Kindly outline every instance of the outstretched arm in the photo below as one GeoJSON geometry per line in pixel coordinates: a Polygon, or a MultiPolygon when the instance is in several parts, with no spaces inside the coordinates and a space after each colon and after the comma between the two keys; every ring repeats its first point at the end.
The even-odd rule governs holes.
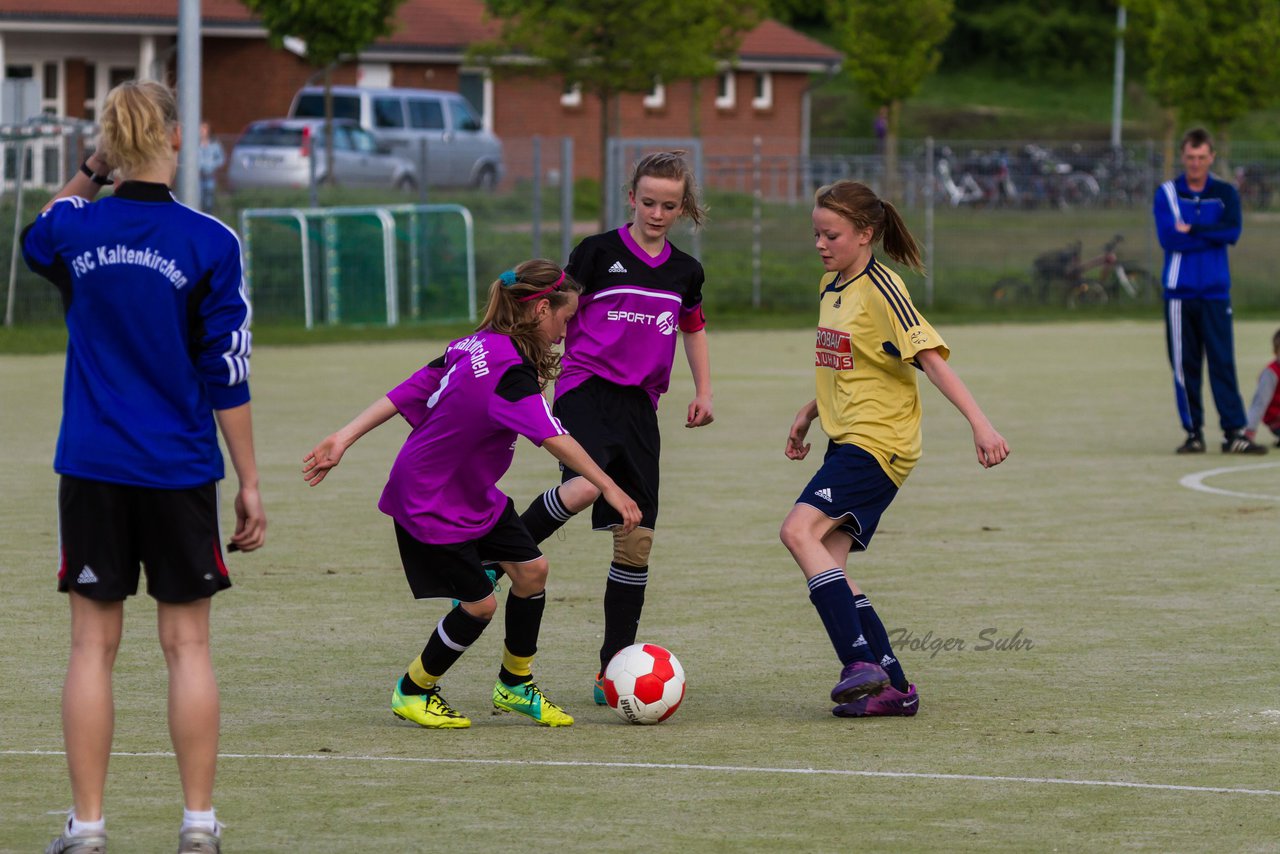
{"type": "Polygon", "coordinates": [[[915,360],[930,380],[971,424],[978,461],[985,469],[995,466],[1007,458],[1010,452],[1006,441],[993,427],[963,382],[934,348],[916,353],[915,360]]]}
{"type": "Polygon", "coordinates": [[[322,440],[303,460],[302,474],[310,486],[318,485],[332,468],[338,465],[345,451],[365,434],[391,418],[398,411],[395,405],[388,397],[384,396],[372,404],[344,427],[322,440]]]}
{"type": "Polygon", "coordinates": [[[267,521],[259,492],[259,481],[254,449],[250,403],[245,403],[234,407],[215,411],[215,415],[239,482],[239,487],[235,500],[236,528],[230,542],[240,551],[253,551],[264,544],[267,521]]]}
{"type": "Polygon", "coordinates": [[[597,488],[608,503],[621,514],[623,533],[630,533],[641,520],[641,513],[637,505],[598,465],[572,436],[564,434],[551,437],[543,441],[542,446],[573,471],[581,475],[597,488]]]}
{"type": "Polygon", "coordinates": [[[688,407],[686,427],[692,428],[707,425],[714,421],[709,360],[709,350],[705,328],[694,332],[682,334],[685,351],[695,385],[695,397],[688,407]]]}

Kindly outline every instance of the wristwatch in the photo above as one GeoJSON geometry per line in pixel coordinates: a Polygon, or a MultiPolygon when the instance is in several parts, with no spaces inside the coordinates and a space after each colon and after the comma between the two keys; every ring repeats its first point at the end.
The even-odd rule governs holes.
{"type": "Polygon", "coordinates": [[[86,158],[80,166],[80,172],[96,184],[100,186],[109,186],[115,183],[109,176],[101,176],[94,172],[88,165],[86,158]]]}

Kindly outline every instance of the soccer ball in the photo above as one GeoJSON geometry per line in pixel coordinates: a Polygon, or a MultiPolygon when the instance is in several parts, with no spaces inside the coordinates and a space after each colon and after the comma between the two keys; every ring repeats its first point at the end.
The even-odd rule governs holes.
{"type": "Polygon", "coordinates": [[[611,659],[604,672],[603,687],[607,703],[623,720],[636,724],[656,724],[671,716],[683,701],[685,690],[685,672],[677,658],[664,648],[653,644],[634,644],[621,650],[611,659]]]}

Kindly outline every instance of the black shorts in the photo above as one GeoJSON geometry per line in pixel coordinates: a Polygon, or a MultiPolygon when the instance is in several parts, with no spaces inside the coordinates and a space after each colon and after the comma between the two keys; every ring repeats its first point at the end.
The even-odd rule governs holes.
{"type": "MultiPolygon", "coordinates": [[[[642,515],[639,526],[654,530],[658,513],[660,437],[657,415],[648,392],[638,387],[622,386],[593,377],[556,400],[552,411],[565,428],[590,456],[638,505],[642,515]]],[[[603,529],[621,523],[621,516],[601,497],[595,503],[592,513],[592,528],[603,529]]],[[[562,465],[562,483],[579,475],[562,465]]]]}
{"type": "Polygon", "coordinates": [[[231,586],[223,556],[218,523],[218,494],[216,482],[189,489],[164,489],[130,486],[63,476],[59,485],[60,566],[58,572],[58,589],[63,592],[72,591],[97,601],[121,601],[137,593],[141,565],[145,566],[148,594],[161,603],[183,603],[203,599],[231,586]]]}
{"type": "Polygon", "coordinates": [[[395,531],[406,578],[416,599],[437,598],[457,599],[462,602],[478,602],[493,593],[493,583],[484,572],[483,564],[487,562],[525,563],[542,557],[542,553],[515,511],[512,501],[508,499],[507,507],[493,528],[481,537],[464,542],[447,544],[429,544],[421,542],[396,522],[395,531]]]}
{"type": "Polygon", "coordinates": [[[856,445],[829,442],[822,466],[806,486],[795,503],[812,506],[834,520],[845,520],[838,527],[854,539],[852,551],[863,551],[868,547],[883,513],[897,495],[898,488],[883,470],[874,456],[856,445]]]}

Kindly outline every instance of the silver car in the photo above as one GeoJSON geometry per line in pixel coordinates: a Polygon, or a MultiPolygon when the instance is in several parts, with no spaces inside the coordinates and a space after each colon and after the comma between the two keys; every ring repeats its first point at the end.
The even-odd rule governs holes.
{"type": "MultiPolygon", "coordinates": [[[[234,189],[270,187],[304,188],[310,185],[313,156],[317,183],[326,180],[330,174],[325,153],[324,123],[323,119],[269,119],[252,122],[247,126],[230,154],[227,180],[234,189]]],[[[413,162],[395,154],[354,122],[335,119],[333,126],[333,176],[338,185],[383,187],[408,190],[417,186],[417,172],[413,162]]]]}

